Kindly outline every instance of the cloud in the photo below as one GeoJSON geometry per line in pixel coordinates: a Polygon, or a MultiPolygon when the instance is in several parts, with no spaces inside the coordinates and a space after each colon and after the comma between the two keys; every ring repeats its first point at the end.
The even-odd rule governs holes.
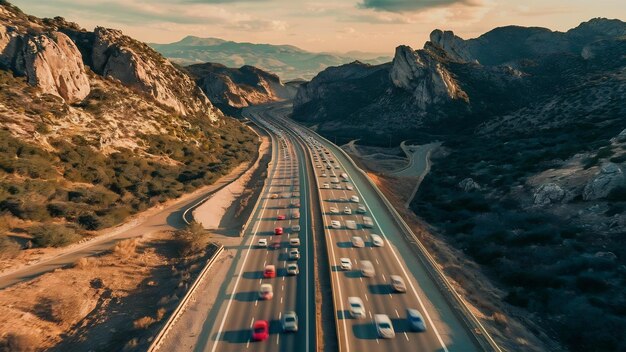
{"type": "Polygon", "coordinates": [[[383,11],[400,13],[407,12],[416,12],[425,10],[430,8],[447,6],[456,4],[475,5],[474,0],[363,0],[364,2],[356,4],[359,8],[372,9],[379,11],[383,11]]]}

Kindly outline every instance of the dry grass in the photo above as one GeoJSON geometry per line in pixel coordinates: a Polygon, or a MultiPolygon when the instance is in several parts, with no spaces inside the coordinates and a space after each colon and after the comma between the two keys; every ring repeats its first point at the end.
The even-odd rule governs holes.
{"type": "Polygon", "coordinates": [[[0,352],[33,352],[37,350],[36,346],[35,339],[32,335],[22,334],[8,333],[0,339],[0,352]]]}
{"type": "Polygon", "coordinates": [[[138,243],[137,239],[126,239],[128,240],[118,241],[113,250],[113,254],[120,259],[128,259],[134,256],[137,252],[137,247],[138,243]]]}
{"type": "Polygon", "coordinates": [[[156,313],[156,317],[146,316],[142,317],[138,319],[133,322],[133,327],[136,329],[145,329],[152,325],[153,324],[162,320],[166,312],[167,311],[163,308],[159,308],[156,313]]]}

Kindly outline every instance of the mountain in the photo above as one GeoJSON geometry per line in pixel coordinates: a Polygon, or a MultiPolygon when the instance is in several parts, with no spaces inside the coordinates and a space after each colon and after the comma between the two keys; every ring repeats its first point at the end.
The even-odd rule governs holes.
{"type": "MultiPolygon", "coordinates": [[[[246,126],[224,115],[214,106],[190,76],[145,44],[122,34],[119,30],[98,27],[91,32],[61,18],[43,19],[28,15],[6,1],[0,1],[0,213],[15,219],[19,234],[42,246],[58,246],[68,244],[93,231],[117,224],[130,215],[210,183],[242,162],[251,159],[256,150],[257,138],[246,126]],[[36,236],[43,229],[54,229],[45,240],[36,236]]],[[[5,244],[7,239],[3,228],[0,239],[5,244]]],[[[9,240],[18,235],[9,228],[9,240]]]]}
{"type": "Polygon", "coordinates": [[[326,67],[339,65],[353,61],[360,58],[364,61],[372,63],[382,63],[390,59],[383,55],[368,53],[353,52],[348,55],[329,53],[315,53],[306,51],[290,45],[281,45],[242,43],[213,38],[200,38],[192,36],[188,36],[177,42],[166,44],[149,44],[156,50],[171,60],[182,65],[186,65],[209,62],[219,63],[229,67],[253,66],[276,74],[284,80],[309,79],[326,67]]]}
{"type": "Polygon", "coordinates": [[[234,114],[235,110],[251,105],[260,104],[294,98],[297,88],[290,85],[284,85],[278,76],[252,66],[243,66],[239,68],[229,68],[221,64],[205,63],[191,65],[184,68],[195,80],[200,87],[210,99],[214,103],[223,111],[234,114]]]}
{"type": "Polygon", "coordinates": [[[511,26],[497,28],[474,39],[464,40],[450,31],[434,30],[422,49],[414,50],[404,45],[397,48],[392,62],[379,65],[369,65],[357,62],[328,68],[300,87],[294,101],[293,118],[313,127],[322,134],[340,143],[358,138],[361,144],[385,146],[407,140],[417,144],[439,141],[444,144],[433,156],[431,171],[423,181],[409,208],[434,229],[435,234],[479,264],[502,291],[501,301],[511,305],[510,313],[524,311],[531,327],[537,321],[569,351],[612,351],[626,348],[622,337],[626,332],[626,285],[623,279],[626,265],[626,246],[623,240],[626,227],[626,22],[596,18],[562,33],[543,28],[511,26]]]}

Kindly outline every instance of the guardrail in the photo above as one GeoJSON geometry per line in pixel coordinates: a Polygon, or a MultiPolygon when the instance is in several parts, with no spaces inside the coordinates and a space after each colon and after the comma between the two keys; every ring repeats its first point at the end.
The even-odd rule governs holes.
{"type": "Polygon", "coordinates": [[[212,266],[217,260],[224,249],[223,245],[219,245],[217,250],[209,260],[181,301],[170,317],[155,338],[147,350],[149,352],[153,352],[158,351],[170,331],[180,317],[184,312],[186,307],[194,293],[212,266]]]}
{"type": "Polygon", "coordinates": [[[352,159],[345,151],[314,131],[306,129],[311,133],[317,136],[342,154],[351,164],[367,181],[381,199],[403,231],[404,235],[408,241],[415,244],[419,250],[419,257],[432,278],[438,285],[441,292],[449,298],[448,302],[455,303],[457,315],[464,321],[475,340],[478,345],[485,350],[490,351],[502,352],[502,350],[493,339],[489,333],[467,306],[465,302],[456,291],[443,272],[439,269],[436,261],[406,223],[402,217],[384,195],[367,175],[352,159]]]}

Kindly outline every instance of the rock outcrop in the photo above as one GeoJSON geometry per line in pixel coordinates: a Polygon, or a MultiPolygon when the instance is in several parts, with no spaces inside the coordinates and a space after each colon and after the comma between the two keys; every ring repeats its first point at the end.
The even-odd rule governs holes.
{"type": "Polygon", "coordinates": [[[200,115],[205,114],[212,120],[216,120],[221,114],[197,86],[191,78],[176,68],[167,60],[145,44],[124,35],[118,30],[97,27],[94,31],[93,46],[91,54],[91,66],[95,73],[114,78],[125,84],[141,91],[151,96],[159,102],[172,108],[182,115],[200,115]]]}
{"type": "Polygon", "coordinates": [[[558,184],[554,183],[547,183],[539,186],[535,191],[533,195],[533,201],[535,205],[544,206],[551,204],[558,203],[562,201],[565,197],[566,193],[558,184]]]}
{"type": "Polygon", "coordinates": [[[622,169],[617,165],[613,163],[606,163],[601,168],[600,172],[591,179],[586,185],[583,191],[583,200],[594,200],[604,198],[610,194],[616,188],[625,186],[625,178],[622,169]]]}
{"type": "Polygon", "coordinates": [[[425,109],[431,105],[455,99],[468,100],[467,95],[459,86],[445,66],[435,58],[428,51],[415,51],[407,46],[398,46],[396,50],[390,73],[391,80],[396,87],[410,91],[412,94],[418,107],[425,109]]]}
{"type": "Polygon", "coordinates": [[[473,190],[480,190],[481,186],[477,183],[471,178],[466,178],[464,179],[458,183],[459,188],[463,189],[463,191],[468,192],[472,191],[473,190]]]}
{"type": "Polygon", "coordinates": [[[462,62],[468,62],[476,60],[471,53],[468,45],[466,41],[456,35],[451,31],[444,31],[438,29],[431,31],[430,38],[430,42],[444,50],[450,58],[462,62]]]}
{"type": "Polygon", "coordinates": [[[23,26],[15,26],[12,20],[14,18],[9,11],[2,9],[0,16],[0,66],[12,70],[16,75],[25,76],[29,84],[39,87],[43,92],[59,96],[71,103],[81,100],[89,94],[90,86],[80,52],[71,39],[61,32],[30,32],[23,26]]]}
{"type": "Polygon", "coordinates": [[[211,63],[186,66],[186,70],[195,78],[196,82],[214,104],[220,107],[225,106],[237,109],[252,105],[294,98],[296,90],[294,87],[284,85],[278,76],[251,66],[243,66],[239,68],[229,68],[223,65],[211,63]]]}

